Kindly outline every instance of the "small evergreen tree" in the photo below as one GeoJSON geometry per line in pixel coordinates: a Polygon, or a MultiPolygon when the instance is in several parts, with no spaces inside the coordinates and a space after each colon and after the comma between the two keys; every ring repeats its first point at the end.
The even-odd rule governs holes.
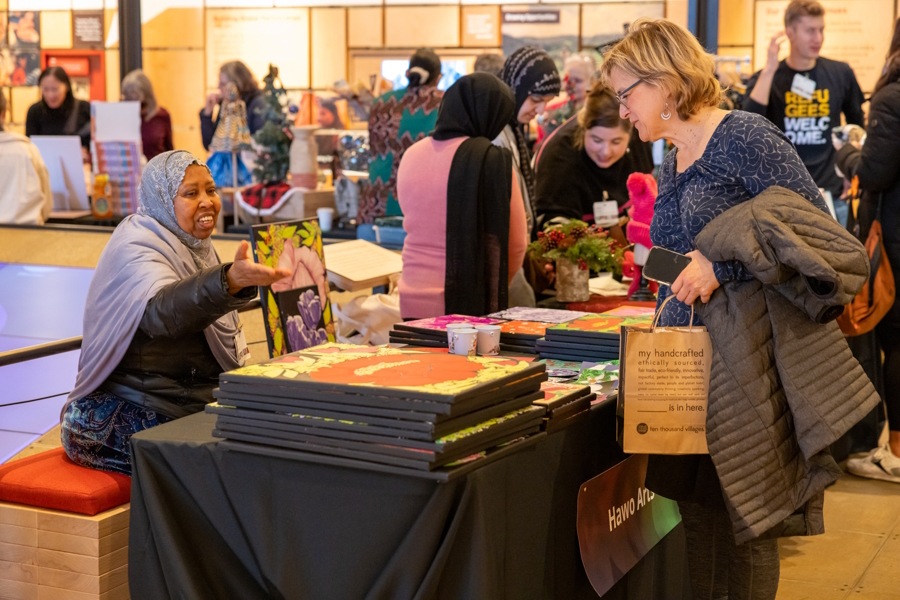
{"type": "Polygon", "coordinates": [[[291,138],[284,132],[289,126],[286,93],[278,77],[278,68],[270,63],[268,73],[264,79],[264,97],[266,104],[264,111],[266,122],[252,137],[258,146],[254,176],[257,181],[267,184],[278,183],[286,181],[289,168],[291,138]]]}

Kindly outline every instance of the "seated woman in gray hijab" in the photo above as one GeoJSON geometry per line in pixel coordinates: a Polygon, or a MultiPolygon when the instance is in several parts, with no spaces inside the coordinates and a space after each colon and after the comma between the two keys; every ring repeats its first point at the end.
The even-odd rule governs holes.
{"type": "Polygon", "coordinates": [[[242,366],[249,355],[236,309],[256,296],[258,286],[269,285],[291,273],[262,266],[250,260],[248,242],[242,242],[233,263],[221,263],[210,239],[221,204],[210,171],[189,152],[176,150],[157,155],[147,164],[141,180],[139,212],[122,220],[102,253],[90,286],[85,309],[83,341],[76,384],[62,413],[61,440],[66,453],[76,464],[131,475],[129,440],[132,434],[168,421],[202,411],[210,401],[220,373],[242,366]]]}

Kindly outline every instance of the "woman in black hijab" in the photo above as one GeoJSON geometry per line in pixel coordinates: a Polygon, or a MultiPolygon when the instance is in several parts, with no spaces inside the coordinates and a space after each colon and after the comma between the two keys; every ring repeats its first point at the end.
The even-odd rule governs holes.
{"type": "Polygon", "coordinates": [[[461,78],[444,95],[433,136],[417,142],[404,153],[398,172],[398,193],[407,233],[403,251],[404,269],[400,283],[401,314],[405,318],[421,318],[452,314],[484,315],[507,307],[509,281],[521,265],[527,241],[524,208],[513,169],[511,153],[490,143],[514,117],[515,102],[511,91],[494,75],[475,73],[461,78]]]}

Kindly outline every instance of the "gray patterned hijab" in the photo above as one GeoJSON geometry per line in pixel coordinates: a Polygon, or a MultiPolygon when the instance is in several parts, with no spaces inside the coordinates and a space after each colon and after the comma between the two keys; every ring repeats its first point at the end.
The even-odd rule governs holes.
{"type": "MultiPolygon", "coordinates": [[[[204,165],[187,151],[170,151],[154,157],[144,169],[140,190],[140,205],[138,213],[127,217],[117,227],[100,257],[89,288],[84,315],[83,340],[76,383],[67,402],[80,399],[96,390],[120,363],[138,328],[148,302],[164,287],[193,275],[204,268],[219,265],[220,261],[209,239],[201,240],[183,231],[177,222],[174,209],[174,199],[188,166],[195,164],[204,165]]],[[[237,312],[233,311],[224,315],[203,330],[212,353],[224,372],[243,365],[243,357],[238,359],[234,339],[240,328],[237,312]]]]}
{"type": "Polygon", "coordinates": [[[561,80],[555,63],[548,53],[539,48],[526,46],[517,50],[506,59],[500,78],[510,87],[515,96],[515,111],[510,123],[515,136],[519,155],[519,166],[528,194],[527,200],[531,207],[533,215],[537,212],[534,208],[535,196],[535,175],[531,166],[531,154],[530,145],[524,131],[524,125],[517,121],[519,110],[529,96],[554,96],[559,94],[561,89],[561,80]]]}
{"type": "Polygon", "coordinates": [[[209,238],[202,240],[187,233],[178,225],[174,208],[174,200],[187,168],[194,164],[202,166],[208,170],[207,166],[186,150],[174,150],[162,153],[150,160],[143,171],[139,194],[140,203],[138,214],[145,215],[153,218],[171,232],[190,250],[195,262],[199,268],[213,266],[219,262],[212,251],[212,244],[209,238]]]}

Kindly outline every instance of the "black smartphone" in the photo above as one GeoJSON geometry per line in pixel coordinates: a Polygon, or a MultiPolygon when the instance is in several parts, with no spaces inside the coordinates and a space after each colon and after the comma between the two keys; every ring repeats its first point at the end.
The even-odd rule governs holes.
{"type": "Polygon", "coordinates": [[[659,247],[654,246],[650,251],[642,271],[642,275],[647,279],[665,285],[672,285],[679,275],[691,262],[690,258],[682,254],[678,253],[659,247]]]}

